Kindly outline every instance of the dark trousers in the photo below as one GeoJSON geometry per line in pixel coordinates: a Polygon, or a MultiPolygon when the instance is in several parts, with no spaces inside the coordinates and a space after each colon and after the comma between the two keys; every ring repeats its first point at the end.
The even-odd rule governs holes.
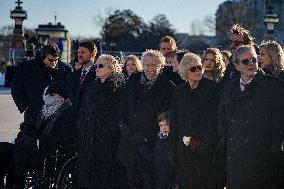
{"type": "Polygon", "coordinates": [[[128,167],[127,169],[128,185],[129,189],[154,189],[155,183],[154,168],[155,167],[150,164],[142,162],[138,163],[138,166],[134,167],[128,167]]]}

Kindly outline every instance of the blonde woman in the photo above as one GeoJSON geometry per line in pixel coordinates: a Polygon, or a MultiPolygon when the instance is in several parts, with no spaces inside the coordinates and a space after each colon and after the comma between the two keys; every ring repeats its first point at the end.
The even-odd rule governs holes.
{"type": "Polygon", "coordinates": [[[79,129],[78,137],[79,161],[79,188],[115,188],[116,184],[114,181],[115,179],[115,157],[118,140],[118,135],[119,133],[116,126],[116,117],[118,110],[118,88],[120,87],[121,79],[120,72],[121,74],[121,68],[116,59],[112,55],[104,54],[98,57],[96,65],[96,78],[88,89],[84,91],[82,102],[82,107],[79,111],[78,129],[79,129]]]}
{"type": "Polygon", "coordinates": [[[179,72],[182,78],[186,82],[176,87],[175,90],[173,100],[173,117],[173,131],[177,132],[177,147],[178,165],[177,176],[179,179],[177,184],[179,189],[205,189],[210,188],[210,181],[213,177],[212,170],[212,166],[213,154],[215,147],[217,131],[216,116],[218,101],[218,95],[216,85],[214,82],[206,78],[202,77],[202,65],[200,57],[197,55],[192,53],[188,53],[184,55],[179,66],[179,72]]]}
{"type": "Polygon", "coordinates": [[[265,72],[267,74],[273,75],[273,76],[281,79],[284,80],[284,52],[280,44],[279,44],[275,41],[265,41],[267,42],[263,42],[260,46],[260,50],[259,61],[261,67],[265,72]]]}
{"type": "Polygon", "coordinates": [[[208,48],[204,53],[202,57],[202,61],[204,69],[204,73],[203,76],[215,82],[220,82],[224,75],[225,67],[225,63],[224,63],[222,55],[219,49],[215,48],[208,48]]]}
{"type": "Polygon", "coordinates": [[[129,55],[124,62],[123,68],[123,72],[126,80],[128,80],[130,78],[131,74],[138,72],[142,72],[143,70],[142,64],[141,63],[138,57],[134,55],[129,55]]]}

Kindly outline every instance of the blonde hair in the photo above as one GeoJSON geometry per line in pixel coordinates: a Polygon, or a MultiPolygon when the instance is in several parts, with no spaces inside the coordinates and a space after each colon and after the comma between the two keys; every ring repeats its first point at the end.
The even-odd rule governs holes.
{"type": "Polygon", "coordinates": [[[112,55],[108,54],[103,54],[98,57],[98,61],[101,60],[106,60],[109,67],[109,69],[110,67],[112,71],[111,73],[115,75],[120,74],[122,70],[121,66],[119,65],[118,60],[115,59],[112,55]]]}
{"type": "Polygon", "coordinates": [[[197,62],[201,63],[201,58],[197,55],[193,53],[186,53],[181,61],[179,65],[179,73],[182,79],[187,81],[187,76],[186,71],[192,66],[193,62],[197,62]]]}
{"type": "Polygon", "coordinates": [[[204,64],[204,60],[205,60],[207,54],[213,54],[215,58],[215,65],[213,70],[211,71],[209,71],[205,70],[204,75],[210,79],[212,78],[214,81],[219,82],[223,76],[225,69],[225,65],[222,54],[218,48],[208,48],[204,53],[202,57],[202,64],[204,64]]]}
{"type": "Polygon", "coordinates": [[[260,49],[264,50],[270,56],[272,60],[272,65],[271,70],[274,75],[277,76],[279,75],[279,70],[284,70],[284,53],[282,48],[280,44],[279,44],[275,41],[265,41],[260,45],[260,49]]]}
{"type": "Polygon", "coordinates": [[[130,60],[134,61],[135,67],[136,65],[137,72],[141,72],[143,69],[141,62],[137,56],[133,55],[129,55],[125,60],[123,66],[123,70],[124,68],[125,72],[127,72],[126,69],[126,65],[129,60],[130,60]]]}
{"type": "Polygon", "coordinates": [[[165,58],[161,52],[157,50],[147,50],[142,54],[141,61],[144,66],[145,59],[149,57],[150,58],[158,65],[161,66],[159,65],[164,65],[165,63],[165,58]]]}

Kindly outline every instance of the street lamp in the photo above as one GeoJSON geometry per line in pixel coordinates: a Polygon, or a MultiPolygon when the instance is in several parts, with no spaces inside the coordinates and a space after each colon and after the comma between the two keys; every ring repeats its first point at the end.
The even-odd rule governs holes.
{"type": "Polygon", "coordinates": [[[22,2],[19,0],[15,2],[17,3],[15,4],[18,4],[15,9],[10,12],[10,18],[14,19],[15,21],[14,35],[22,36],[23,34],[23,19],[24,21],[27,17],[27,12],[25,10],[24,11],[20,5],[24,2],[22,2]]]}
{"type": "Polygon", "coordinates": [[[264,17],[264,23],[266,26],[266,38],[269,39],[273,39],[275,38],[274,33],[274,29],[275,23],[276,25],[279,21],[279,18],[277,13],[274,13],[274,8],[269,2],[269,5],[267,0],[266,3],[266,13],[264,17]]]}

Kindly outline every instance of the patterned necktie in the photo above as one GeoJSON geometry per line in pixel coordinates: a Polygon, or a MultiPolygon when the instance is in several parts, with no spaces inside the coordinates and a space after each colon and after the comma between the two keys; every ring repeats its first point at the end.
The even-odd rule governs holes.
{"type": "Polygon", "coordinates": [[[80,81],[81,85],[82,83],[86,77],[86,72],[88,72],[84,69],[83,69],[80,77],[80,81]]]}

